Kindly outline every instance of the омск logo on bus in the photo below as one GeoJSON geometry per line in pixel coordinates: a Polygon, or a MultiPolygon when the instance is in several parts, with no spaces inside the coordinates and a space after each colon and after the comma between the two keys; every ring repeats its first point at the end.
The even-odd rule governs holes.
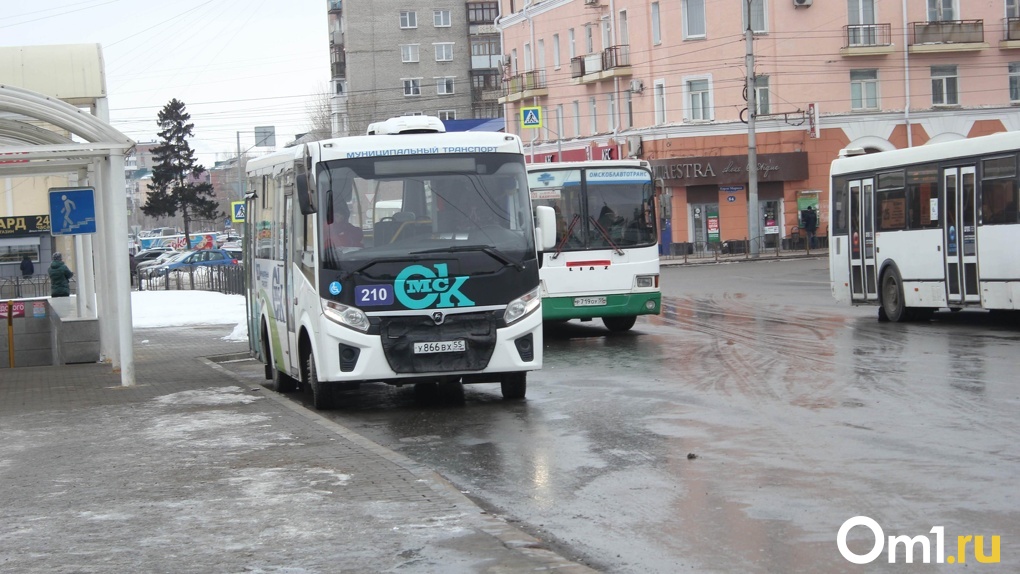
{"type": "Polygon", "coordinates": [[[438,308],[475,306],[474,302],[463,294],[460,289],[469,278],[468,276],[460,276],[449,278],[447,264],[434,264],[435,271],[423,265],[414,265],[406,267],[399,273],[394,282],[394,288],[397,299],[406,307],[410,309],[424,309],[434,305],[438,308]]]}

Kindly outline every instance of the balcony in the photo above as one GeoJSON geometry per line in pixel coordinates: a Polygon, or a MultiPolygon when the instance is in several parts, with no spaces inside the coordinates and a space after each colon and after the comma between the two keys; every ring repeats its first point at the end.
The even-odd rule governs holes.
{"type": "Polygon", "coordinates": [[[1013,17],[1003,19],[1003,26],[1004,34],[1003,39],[999,42],[999,47],[1005,49],[1013,49],[1020,48],[1020,18],[1013,17]]]}
{"type": "Polygon", "coordinates": [[[497,100],[500,104],[512,102],[531,97],[538,97],[547,96],[549,92],[546,82],[544,70],[535,70],[522,73],[512,76],[503,83],[503,94],[505,95],[497,100]]]}
{"type": "Polygon", "coordinates": [[[503,94],[503,90],[491,88],[472,87],[471,92],[473,102],[486,102],[488,101],[497,102],[503,94]]]}
{"type": "Polygon", "coordinates": [[[983,20],[954,20],[952,21],[918,22],[911,23],[913,34],[912,42],[908,49],[909,53],[928,53],[974,51],[985,49],[989,47],[984,41],[983,20]]]}
{"type": "Polygon", "coordinates": [[[328,8],[328,12],[340,12],[342,9],[342,0],[327,0],[328,8]]]}
{"type": "Polygon", "coordinates": [[[629,45],[620,45],[608,48],[599,53],[571,58],[571,82],[576,85],[592,83],[616,77],[629,77],[631,73],[629,58],[629,45]]]}
{"type": "Polygon", "coordinates": [[[844,26],[844,45],[839,53],[844,57],[885,55],[894,51],[891,39],[891,25],[887,23],[881,24],[864,24],[844,26]]]}
{"type": "Polygon", "coordinates": [[[336,61],[331,63],[331,70],[332,78],[346,78],[346,61],[344,60],[342,61],[336,61]]]}

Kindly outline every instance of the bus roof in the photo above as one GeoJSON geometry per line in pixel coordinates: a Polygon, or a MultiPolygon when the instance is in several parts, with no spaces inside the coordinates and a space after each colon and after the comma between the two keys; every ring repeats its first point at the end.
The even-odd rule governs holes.
{"type": "Polygon", "coordinates": [[[1020,149],[1020,132],[1003,132],[990,135],[869,154],[838,158],[832,162],[830,174],[834,176],[843,174],[890,169],[906,165],[934,162],[954,158],[962,158],[1004,152],[1014,152],[1020,149]]]}
{"type": "Polygon", "coordinates": [[[361,135],[310,142],[250,160],[247,168],[248,172],[266,169],[281,163],[300,160],[306,146],[313,161],[324,161],[372,157],[394,157],[416,155],[439,155],[463,153],[506,153],[523,155],[524,151],[520,138],[516,135],[497,132],[448,132],[444,133],[421,133],[386,135],[361,135]]]}
{"type": "Polygon", "coordinates": [[[555,169],[576,169],[591,168],[600,169],[616,167],[634,167],[651,169],[650,163],[646,160],[634,159],[621,159],[619,160],[595,160],[534,163],[528,164],[527,169],[530,171],[539,171],[555,169]]]}

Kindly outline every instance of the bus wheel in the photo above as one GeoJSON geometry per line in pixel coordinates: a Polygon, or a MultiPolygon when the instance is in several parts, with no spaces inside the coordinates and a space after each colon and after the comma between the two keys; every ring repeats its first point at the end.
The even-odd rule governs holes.
{"type": "Polygon", "coordinates": [[[312,399],[313,405],[316,410],[324,410],[332,408],[333,405],[331,389],[328,385],[318,380],[313,354],[309,353],[307,360],[307,368],[308,384],[312,393],[312,399]]]}
{"type": "Polygon", "coordinates": [[[271,352],[271,345],[268,338],[268,330],[264,326],[263,331],[263,353],[267,361],[267,371],[269,374],[271,390],[282,393],[286,393],[293,392],[297,387],[298,381],[292,377],[278,370],[271,352]]]}
{"type": "Polygon", "coordinates": [[[909,320],[910,314],[905,304],[901,277],[896,269],[889,269],[883,274],[881,284],[881,305],[889,321],[896,322],[903,322],[909,320]]]}
{"type": "Polygon", "coordinates": [[[636,316],[614,316],[612,317],[603,317],[602,320],[606,328],[612,332],[623,332],[631,329],[636,324],[636,316]]]}
{"type": "Polygon", "coordinates": [[[525,398],[527,386],[526,380],[527,372],[516,372],[512,373],[507,373],[502,376],[501,383],[502,398],[510,400],[517,400],[525,398]]]}

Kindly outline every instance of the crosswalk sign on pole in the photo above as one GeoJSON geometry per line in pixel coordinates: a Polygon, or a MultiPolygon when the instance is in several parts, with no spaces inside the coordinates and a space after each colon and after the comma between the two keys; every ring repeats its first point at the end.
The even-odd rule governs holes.
{"type": "Polygon", "coordinates": [[[521,107],[521,128],[540,128],[543,126],[542,119],[542,109],[539,105],[532,107],[521,107]]]}
{"type": "Polygon", "coordinates": [[[231,221],[238,223],[245,222],[245,214],[246,210],[244,201],[236,201],[231,203],[231,221]]]}

